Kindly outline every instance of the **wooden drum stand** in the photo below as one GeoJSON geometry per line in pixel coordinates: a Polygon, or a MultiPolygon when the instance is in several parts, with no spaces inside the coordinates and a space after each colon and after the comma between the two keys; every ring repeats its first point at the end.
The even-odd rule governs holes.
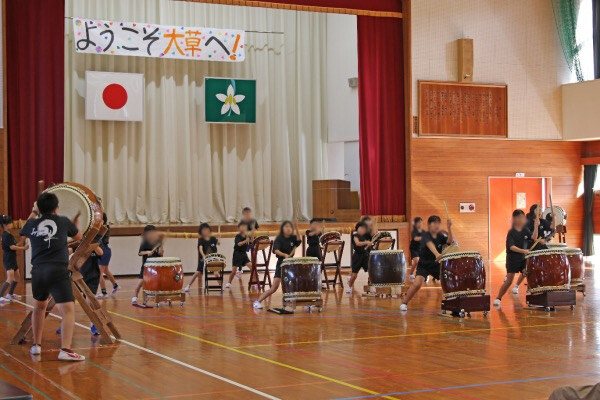
{"type": "Polygon", "coordinates": [[[248,284],[249,291],[254,285],[258,286],[259,290],[264,290],[267,284],[271,288],[272,283],[269,271],[269,264],[271,256],[271,249],[273,245],[273,241],[267,236],[259,236],[253,241],[251,249],[251,272],[248,284]],[[262,280],[259,277],[258,267],[263,267],[265,268],[262,280]],[[262,253],[264,262],[259,264],[258,260],[258,255],[260,251],[262,253]]]}
{"type": "Polygon", "coordinates": [[[322,247],[321,254],[321,269],[323,276],[322,283],[326,285],[327,289],[330,289],[330,284],[335,288],[338,281],[343,289],[343,283],[341,275],[341,266],[342,258],[345,242],[340,238],[326,241],[322,247]],[[335,272],[333,278],[330,279],[327,274],[327,268],[331,269],[335,268],[335,272]],[[327,255],[332,253],[334,260],[326,263],[327,255]]]}

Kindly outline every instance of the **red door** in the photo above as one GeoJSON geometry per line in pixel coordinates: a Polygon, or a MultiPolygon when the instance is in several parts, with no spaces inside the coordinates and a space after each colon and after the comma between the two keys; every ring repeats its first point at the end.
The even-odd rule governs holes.
{"type": "Polygon", "coordinates": [[[545,195],[544,178],[496,178],[490,178],[489,199],[490,206],[489,210],[490,222],[490,260],[497,262],[505,262],[505,249],[506,235],[511,225],[511,219],[512,213],[515,209],[520,208],[527,213],[531,205],[537,203],[544,205],[545,195]]]}

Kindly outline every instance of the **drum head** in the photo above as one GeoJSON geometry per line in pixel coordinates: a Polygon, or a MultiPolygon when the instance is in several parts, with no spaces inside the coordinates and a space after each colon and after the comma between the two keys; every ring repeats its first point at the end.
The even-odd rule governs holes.
{"type": "Polygon", "coordinates": [[[94,208],[94,204],[89,198],[85,192],[79,188],[68,184],[58,184],[47,189],[45,192],[52,193],[58,197],[59,203],[59,208],[58,213],[67,217],[72,220],[76,216],[79,214],[78,223],[78,229],[85,234],[92,227],[94,208]]]}
{"type": "Polygon", "coordinates": [[[548,207],[543,211],[542,216],[543,218],[548,220],[547,216],[552,215],[552,210],[554,210],[554,214],[556,218],[556,225],[566,225],[567,214],[563,208],[559,206],[553,206],[552,208],[548,207]]]}

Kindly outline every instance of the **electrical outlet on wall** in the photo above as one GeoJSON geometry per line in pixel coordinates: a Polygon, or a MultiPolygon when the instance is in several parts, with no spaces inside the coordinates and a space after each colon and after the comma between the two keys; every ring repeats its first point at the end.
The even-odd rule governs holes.
{"type": "Polygon", "coordinates": [[[476,203],[468,202],[461,202],[459,207],[460,213],[474,213],[476,209],[475,204],[476,203]]]}

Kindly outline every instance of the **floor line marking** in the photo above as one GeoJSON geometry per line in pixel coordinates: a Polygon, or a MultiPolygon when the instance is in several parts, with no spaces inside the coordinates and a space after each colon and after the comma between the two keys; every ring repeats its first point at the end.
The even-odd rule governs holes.
{"type": "MultiPolygon", "coordinates": [[[[429,389],[420,389],[408,391],[387,393],[386,395],[407,395],[421,393],[427,393],[441,391],[446,391],[471,388],[519,383],[526,383],[531,382],[580,377],[595,376],[600,375],[600,372],[593,372],[591,373],[587,373],[564,375],[551,376],[532,378],[502,381],[496,381],[472,384],[453,386],[429,389]]],[[[333,400],[344,400],[367,399],[375,398],[378,396],[357,396],[355,397],[338,398],[333,400]]]]}
{"type": "Polygon", "coordinates": [[[34,390],[40,395],[44,397],[45,399],[50,400],[51,400],[51,398],[39,390],[34,386],[21,378],[8,368],[6,367],[2,364],[0,364],[0,368],[5,371],[12,376],[22,383],[34,390]]]}
{"type": "Polygon", "coordinates": [[[323,375],[297,367],[254,354],[243,351],[236,348],[205,339],[179,331],[168,328],[115,312],[109,311],[111,314],[162,330],[181,336],[204,343],[250,357],[272,364],[299,372],[328,381],[379,397],[396,400],[394,397],[382,395],[378,392],[323,375]]]}
{"type": "Polygon", "coordinates": [[[103,371],[107,373],[116,377],[124,382],[137,388],[151,395],[155,398],[161,399],[164,397],[159,394],[133,382],[118,374],[100,365],[95,363],[88,359],[84,361],[103,371]]]}
{"type": "MultiPolygon", "coordinates": [[[[231,347],[234,349],[242,349],[264,347],[309,344],[317,344],[341,342],[383,339],[390,339],[404,337],[454,334],[506,330],[528,328],[550,327],[555,326],[581,325],[585,322],[574,322],[572,323],[565,323],[543,324],[518,326],[514,326],[491,328],[482,328],[444,331],[415,333],[388,335],[350,338],[331,339],[308,341],[261,344],[243,346],[231,347]]],[[[584,323],[588,324],[591,322],[586,322],[584,323]]]]}
{"type": "MultiPolygon", "coordinates": [[[[268,394],[253,388],[216,374],[213,373],[171,357],[136,344],[123,339],[116,339],[120,342],[129,346],[156,356],[185,367],[222,381],[256,394],[262,397],[272,400],[280,400],[279,398],[268,394]]],[[[14,299],[13,302],[19,303],[29,308],[34,308],[31,305],[14,299]]],[[[75,325],[76,325],[89,331],[89,327],[75,321],[75,325]]],[[[49,315],[58,319],[63,319],[58,315],[50,312],[49,315]]]]}

